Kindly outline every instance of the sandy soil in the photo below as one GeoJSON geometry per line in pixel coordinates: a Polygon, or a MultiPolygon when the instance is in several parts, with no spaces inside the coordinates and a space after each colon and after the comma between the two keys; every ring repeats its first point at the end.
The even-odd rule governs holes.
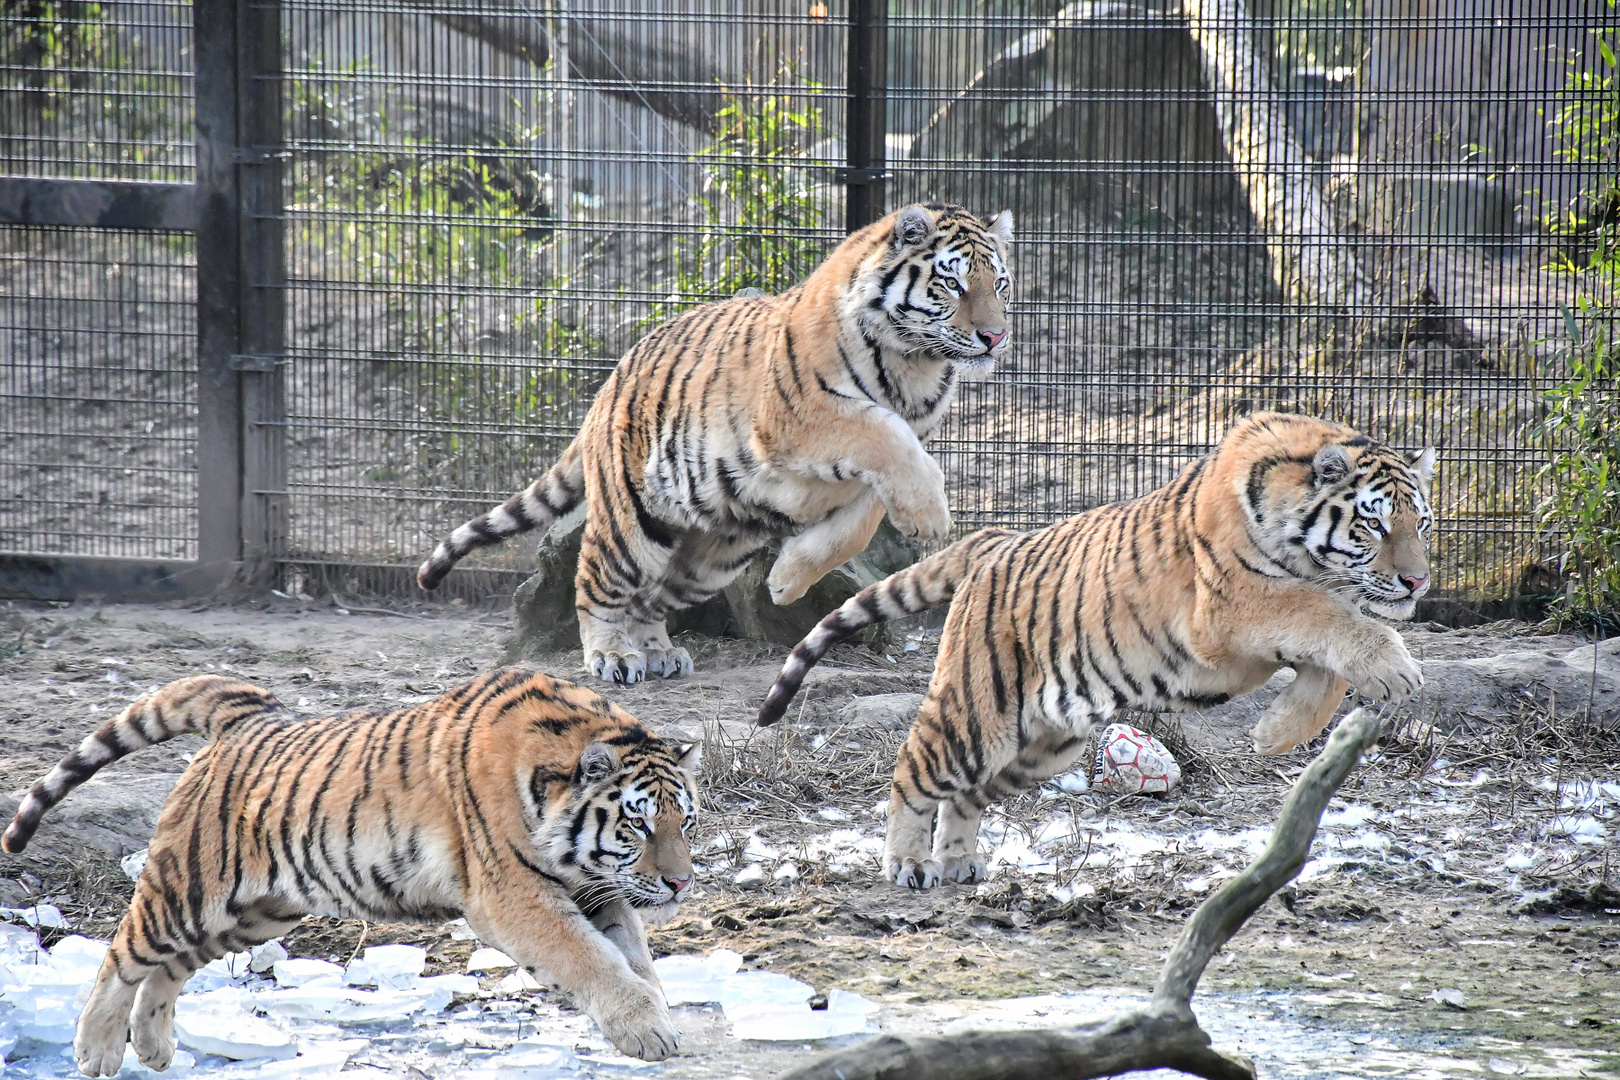
{"type": "MultiPolygon", "coordinates": [[[[885,1029],[929,1032],[976,1017],[1030,1023],[1102,1011],[1144,994],[1188,912],[1254,853],[1308,751],[1257,760],[1244,747],[1244,711],[1151,722],[1179,754],[1187,783],[1170,798],[1117,798],[1048,786],[991,814],[983,838],[1000,862],[990,883],[911,895],[880,882],[871,851],[883,827],[873,808],[883,795],[909,698],[924,689],[933,661],[928,635],[914,631],[915,649],[835,652],[786,726],[758,735],[746,725],[785,652],[770,645],[694,639],[698,672],[690,679],[603,690],[657,730],[706,740],[700,882],[678,919],[653,934],[657,954],[738,950],[748,966],[787,973],[816,987],[852,989],[879,1003],[885,1029]],[[759,888],[735,880],[754,861],[766,872],[759,888]]],[[[1255,917],[1207,973],[1195,1004],[1223,1046],[1255,1054],[1266,1076],[1620,1075],[1620,864],[1609,870],[1620,822],[1620,743],[1611,727],[1553,713],[1532,689],[1494,714],[1448,729],[1408,715],[1330,808],[1306,874],[1255,917]],[[1436,1000],[1438,989],[1460,990],[1466,1009],[1436,1000]]],[[[0,714],[0,790],[17,793],[131,697],[175,677],[212,670],[239,674],[310,712],[417,702],[504,660],[509,613],[460,609],[382,614],[276,600],[275,605],[0,607],[0,664],[7,693],[0,714]]],[[[59,808],[25,858],[0,857],[0,902],[57,902],[80,932],[107,937],[130,891],[114,860],[143,845],[163,794],[196,742],[180,739],[118,763],[59,808]]],[[[683,1007],[684,1053],[663,1069],[668,1076],[769,1075],[803,1053],[800,1047],[732,1040],[718,1012],[683,1007]]],[[[446,930],[313,919],[286,941],[293,954],[346,959],[361,942],[408,941],[429,947],[433,971],[459,971],[472,947],[446,930]]],[[[1541,650],[1562,655],[1580,642],[1416,628],[1409,638],[1431,663],[1541,650]]],[[[528,994],[520,1026],[568,1016],[560,997],[528,994]]],[[[576,656],[526,657],[528,666],[572,677],[576,656]]]]}

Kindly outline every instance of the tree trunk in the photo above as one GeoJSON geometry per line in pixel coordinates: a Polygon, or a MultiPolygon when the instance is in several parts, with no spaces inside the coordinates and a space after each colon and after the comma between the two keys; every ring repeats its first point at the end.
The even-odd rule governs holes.
{"type": "Polygon", "coordinates": [[[1256,31],[1241,0],[1185,0],[1190,33],[1200,52],[1206,81],[1213,98],[1221,136],[1260,231],[1264,232],[1274,279],[1291,300],[1339,309],[1357,309],[1367,300],[1365,283],[1348,237],[1341,233],[1302,147],[1294,137],[1282,102],[1273,84],[1269,54],[1259,48],[1256,31]]]}

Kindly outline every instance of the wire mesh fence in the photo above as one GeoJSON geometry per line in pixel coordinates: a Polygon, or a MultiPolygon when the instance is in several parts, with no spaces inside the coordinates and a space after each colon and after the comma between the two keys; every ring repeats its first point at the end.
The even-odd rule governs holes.
{"type": "MultiPolygon", "coordinates": [[[[1160,485],[1247,411],[1276,407],[1331,416],[1409,449],[1439,446],[1437,581],[1447,593],[1479,600],[1554,589],[1549,543],[1534,522],[1545,452],[1534,426],[1577,297],[1595,286],[1553,266],[1578,238],[1566,215],[1615,170],[1563,117],[1599,99],[1593,30],[1613,21],[1605,0],[1249,0],[1057,5],[1036,0],[933,0],[889,7],[884,48],[886,205],[934,199],[1016,216],[1014,352],[990,381],[965,386],[933,448],[946,472],[958,527],[1034,526],[1160,485]]],[[[718,0],[658,5],[619,0],[281,0],[280,138],[245,149],[273,162],[284,270],[273,282],[285,319],[272,414],[246,420],[281,434],[285,476],[244,498],[277,498],[286,521],[271,550],[287,587],[400,588],[442,534],[528,482],[561,451],[615,360],[652,325],[689,305],[752,287],[778,292],[804,275],[841,237],[851,165],[850,8],[808,0],[718,0]]],[[[138,255],[125,235],[5,227],[8,408],[0,432],[8,508],[0,509],[0,550],[185,553],[185,317],[184,238],[147,236],[138,255]],[[82,485],[83,499],[153,500],[142,540],[102,545],[93,514],[48,506],[65,446],[27,433],[69,422],[44,403],[106,367],[130,369],[107,394],[118,425],[172,434],[163,451],[118,449],[151,482],[111,481],[106,462],[82,485]],[[110,260],[118,263],[127,307],[81,297],[110,260]],[[139,392],[129,380],[140,355],[154,358],[139,392]],[[100,334],[125,351],[97,355],[100,334]]],[[[9,174],[188,179],[187,6],[113,2],[79,48],[42,65],[23,49],[29,18],[6,14],[6,117],[34,109],[0,135],[9,174]],[[24,101],[57,91],[55,113],[24,101]]],[[[456,572],[464,592],[492,591],[524,571],[527,548],[487,551],[456,572]]]]}

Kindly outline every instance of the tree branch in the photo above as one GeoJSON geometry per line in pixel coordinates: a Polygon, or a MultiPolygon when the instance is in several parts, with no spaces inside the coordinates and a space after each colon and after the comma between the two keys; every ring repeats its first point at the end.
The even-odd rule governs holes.
{"type": "Polygon", "coordinates": [[[1155,1068],[1170,1068],[1209,1080],[1254,1080],[1256,1073],[1250,1060],[1215,1050],[1190,1009],[1190,1001],[1207,963],[1276,890],[1296,875],[1304,864],[1325,806],[1378,735],[1380,718],[1359,708],[1340,722],[1322,753],[1308,765],[1285,801],[1267,848],[1254,863],[1203,903],[1193,915],[1166,961],[1148,1009],[1066,1029],[974,1032],[956,1036],[906,1038],[887,1034],[825,1057],[785,1074],[780,1080],[921,1080],[948,1075],[954,1080],[1081,1080],[1155,1068]]]}

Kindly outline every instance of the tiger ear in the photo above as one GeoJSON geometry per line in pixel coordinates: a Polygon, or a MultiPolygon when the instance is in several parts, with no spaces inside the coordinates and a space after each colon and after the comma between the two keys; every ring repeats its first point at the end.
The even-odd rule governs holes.
{"type": "Polygon", "coordinates": [[[1408,456],[1408,461],[1426,491],[1430,486],[1434,475],[1437,458],[1436,447],[1430,446],[1417,453],[1408,456]]]}
{"type": "Polygon", "coordinates": [[[702,752],[701,744],[697,743],[677,745],[676,752],[677,766],[685,771],[695,774],[701,762],[702,752]]]}
{"type": "Polygon", "coordinates": [[[1338,483],[1350,474],[1353,464],[1348,453],[1341,444],[1327,444],[1318,450],[1312,461],[1313,477],[1319,487],[1338,483]]]}
{"type": "Polygon", "coordinates": [[[609,775],[617,768],[618,762],[613,750],[604,743],[596,742],[587,746],[581,754],[576,769],[576,783],[582,786],[594,783],[609,775]]]}
{"type": "Polygon", "coordinates": [[[986,232],[1004,245],[1010,245],[1013,241],[1013,217],[1010,210],[1003,210],[996,217],[986,224],[986,232]]]}
{"type": "Polygon", "coordinates": [[[893,239],[895,246],[902,249],[920,245],[934,232],[935,221],[922,206],[912,205],[900,211],[896,217],[893,228],[893,239]]]}

